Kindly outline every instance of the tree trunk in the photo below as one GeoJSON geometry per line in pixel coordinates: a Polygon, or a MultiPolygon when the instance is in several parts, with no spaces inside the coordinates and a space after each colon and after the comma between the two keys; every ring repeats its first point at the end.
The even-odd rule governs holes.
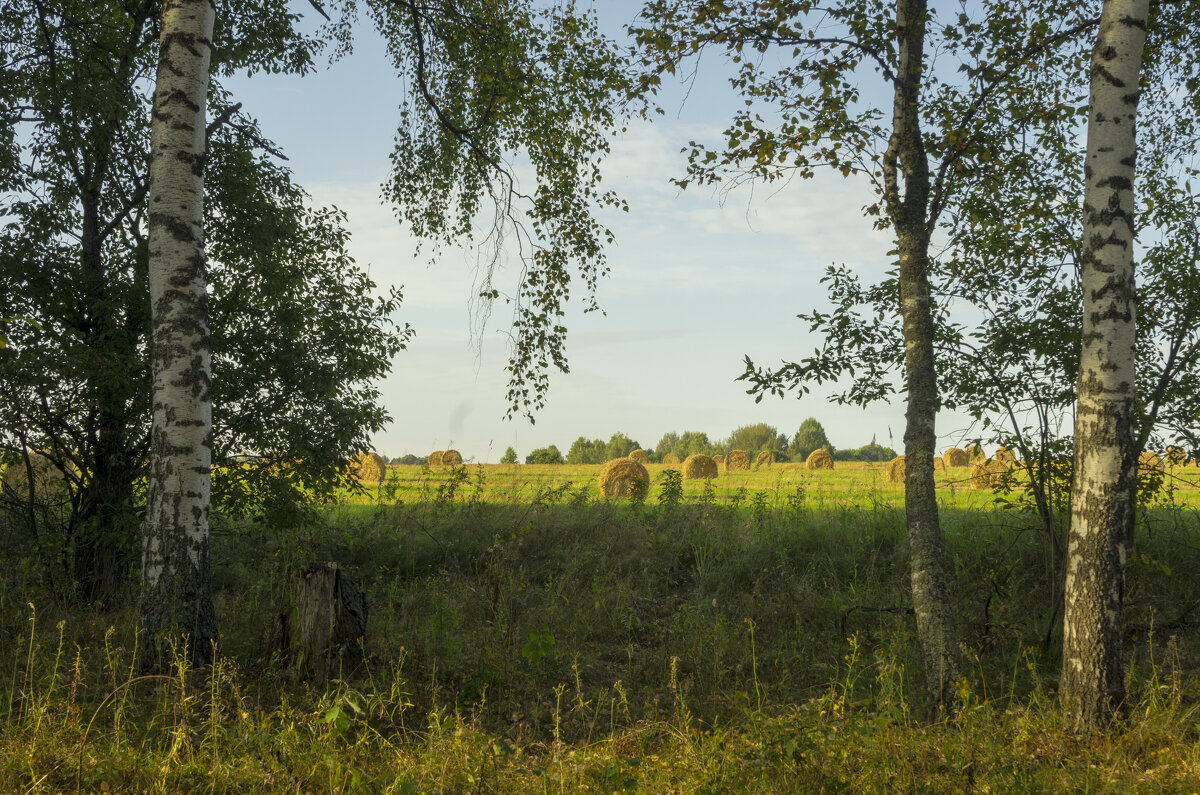
{"type": "Polygon", "coordinates": [[[278,644],[302,678],[324,684],[332,674],[342,678],[354,672],[361,665],[363,658],[368,608],[365,596],[357,583],[333,562],[312,564],[302,572],[297,595],[294,626],[288,613],[281,614],[276,631],[278,644]]]}
{"type": "Polygon", "coordinates": [[[934,335],[929,278],[929,240],[928,223],[930,178],[920,125],[919,108],[927,11],[925,0],[897,0],[898,63],[894,99],[893,131],[885,157],[885,198],[896,235],[899,260],[899,281],[907,388],[905,444],[905,505],[911,557],[911,583],[918,638],[922,651],[929,718],[947,714],[954,706],[954,683],[961,675],[961,659],[948,590],[948,561],[938,515],[933,462],[936,451],[936,414],[939,402],[934,355],[934,335]]]}
{"type": "Polygon", "coordinates": [[[1086,156],[1082,272],[1083,306],[1082,345],[1075,425],[1075,462],[1065,590],[1063,667],[1059,688],[1063,706],[1080,727],[1101,726],[1124,701],[1122,653],[1124,588],[1127,528],[1132,517],[1136,464],[1133,435],[1135,310],[1133,235],[1135,129],[1141,65],[1145,43],[1148,0],[1105,0],[1091,64],[1091,93],[1086,156]]]}
{"type": "Polygon", "coordinates": [[[211,487],[211,363],[202,219],[206,99],[215,9],[212,0],[167,0],[163,10],[161,44],[153,107],[149,189],[149,275],[152,321],[152,421],[149,482],[143,544],[143,582],[140,649],[143,669],[162,667],[167,636],[178,636],[193,663],[210,661],[217,635],[210,576],[208,515],[211,487]]]}

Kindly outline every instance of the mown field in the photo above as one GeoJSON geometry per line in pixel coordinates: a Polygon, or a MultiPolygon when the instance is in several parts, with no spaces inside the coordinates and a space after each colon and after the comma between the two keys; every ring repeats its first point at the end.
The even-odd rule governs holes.
{"type": "Polygon", "coordinates": [[[47,600],[42,574],[30,560],[0,565],[0,792],[773,792],[790,791],[1193,792],[1200,777],[1200,577],[1200,531],[1193,469],[1167,472],[1173,486],[1141,513],[1129,574],[1128,702],[1124,717],[1103,733],[1079,735],[1062,722],[1055,705],[1060,631],[1049,540],[1018,497],[965,488],[966,469],[938,475],[944,527],[954,571],[952,592],[968,673],[959,685],[959,712],[933,723],[925,722],[909,589],[901,487],[887,482],[883,465],[849,465],[824,473],[786,464],[670,490],[657,464],[645,502],[600,499],[595,467],[496,465],[455,470],[391,467],[387,482],[296,526],[214,517],[213,553],[222,644],[218,665],[143,678],[133,668],[134,609],[100,613],[47,600]],[[365,666],[321,686],[299,680],[275,649],[275,616],[289,610],[304,566],[336,560],[363,585],[370,602],[365,666]]]}

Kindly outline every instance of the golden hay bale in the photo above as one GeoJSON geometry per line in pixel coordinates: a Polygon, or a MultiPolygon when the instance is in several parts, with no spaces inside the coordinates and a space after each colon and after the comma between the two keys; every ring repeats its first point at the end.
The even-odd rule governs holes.
{"type": "Polygon", "coordinates": [[[450,467],[455,466],[460,466],[464,463],[461,455],[457,450],[450,449],[442,452],[441,465],[450,467]]]}
{"type": "Polygon", "coordinates": [[[379,454],[369,451],[361,453],[352,460],[350,468],[352,476],[360,482],[379,483],[385,479],[387,470],[385,461],[379,454]]]}
{"type": "Polygon", "coordinates": [[[809,455],[806,460],[806,467],[810,470],[830,470],[834,469],[834,461],[829,451],[823,448],[818,448],[809,455]]]}
{"type": "MultiPolygon", "coordinates": [[[[35,451],[29,454],[29,463],[33,471],[35,501],[49,503],[64,500],[69,494],[67,481],[63,474],[45,454],[35,451]]],[[[27,500],[29,496],[28,471],[24,460],[20,459],[7,466],[0,477],[4,494],[8,499],[27,500]]],[[[69,468],[76,469],[73,465],[68,464],[69,468]]]]}
{"type": "Polygon", "coordinates": [[[428,466],[433,467],[441,466],[443,462],[442,460],[445,451],[438,450],[429,454],[428,459],[428,466]]]}
{"type": "Polygon", "coordinates": [[[889,462],[887,473],[887,479],[889,483],[903,483],[905,480],[905,456],[901,455],[889,462]]]}
{"type": "Polygon", "coordinates": [[[966,452],[969,457],[969,461],[972,466],[978,463],[982,462],[986,463],[987,457],[982,448],[977,444],[966,447],[966,452]]]}
{"type": "Polygon", "coordinates": [[[662,463],[668,465],[677,465],[681,463],[679,456],[673,453],[667,453],[663,456],[662,463]]]}
{"type": "Polygon", "coordinates": [[[964,449],[953,447],[946,450],[943,455],[943,460],[946,467],[967,467],[971,463],[969,454],[964,449]]]}
{"type": "Polygon", "coordinates": [[[770,467],[775,461],[775,454],[771,451],[760,451],[755,458],[754,464],[755,468],[765,466],[770,467]]]}
{"type": "Polygon", "coordinates": [[[606,498],[620,497],[629,494],[635,480],[643,481],[648,487],[649,481],[648,472],[644,466],[630,458],[626,457],[611,460],[604,465],[599,474],[599,484],[601,491],[606,498]]]}
{"type": "Polygon", "coordinates": [[[717,465],[722,465],[725,461],[725,456],[719,453],[712,456],[713,460],[717,465]]]}
{"type": "Polygon", "coordinates": [[[683,479],[712,479],[718,477],[719,471],[717,465],[713,459],[706,455],[697,453],[688,456],[683,462],[682,475],[683,479]]]}
{"type": "Polygon", "coordinates": [[[943,457],[934,457],[933,462],[934,467],[935,471],[939,470],[946,471],[946,466],[943,457]]]}
{"type": "Polygon", "coordinates": [[[648,463],[648,453],[643,449],[638,448],[629,453],[628,457],[644,466],[648,463]]]}
{"type": "Polygon", "coordinates": [[[1011,468],[1009,462],[993,459],[975,463],[971,470],[971,487],[975,489],[990,489],[1002,483],[1009,473],[1011,468]]]}
{"type": "Polygon", "coordinates": [[[1009,448],[1005,446],[1000,446],[993,457],[993,461],[1002,462],[1007,465],[1013,465],[1016,461],[1015,453],[1009,448]]]}
{"type": "Polygon", "coordinates": [[[740,471],[746,471],[750,469],[750,460],[748,455],[745,451],[739,450],[733,450],[726,456],[725,462],[726,472],[740,471]]]}
{"type": "Polygon", "coordinates": [[[1165,448],[1164,455],[1164,459],[1167,465],[1172,466],[1182,466],[1186,464],[1187,460],[1187,454],[1183,447],[1172,445],[1165,448]]]}
{"type": "Polygon", "coordinates": [[[1162,458],[1152,451],[1144,451],[1139,455],[1138,464],[1139,473],[1143,474],[1160,473],[1165,472],[1165,464],[1162,458]]]}

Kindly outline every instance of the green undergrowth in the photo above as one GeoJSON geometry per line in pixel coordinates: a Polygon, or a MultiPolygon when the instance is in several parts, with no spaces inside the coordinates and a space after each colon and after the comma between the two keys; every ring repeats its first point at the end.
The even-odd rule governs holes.
{"type": "Polygon", "coordinates": [[[1129,701],[1123,718],[1103,733],[1081,736],[1064,725],[1055,707],[1059,644],[1048,541],[1021,511],[943,508],[943,522],[955,573],[952,594],[970,674],[958,684],[959,714],[926,723],[914,632],[902,510],[867,500],[813,504],[779,495],[731,500],[657,487],[643,504],[597,500],[587,488],[569,485],[536,490],[522,502],[490,501],[468,479],[419,501],[334,508],[320,521],[298,527],[216,522],[213,547],[223,647],[216,666],[144,678],[133,669],[133,608],[102,614],[47,601],[34,569],[8,565],[0,598],[0,791],[483,792],[980,791],[1192,791],[1200,774],[1198,651],[1200,524],[1193,510],[1162,505],[1143,515],[1129,576],[1129,701]],[[273,651],[275,617],[289,608],[296,579],[306,564],[336,560],[364,586],[370,605],[365,667],[320,688],[297,680],[273,651]]]}

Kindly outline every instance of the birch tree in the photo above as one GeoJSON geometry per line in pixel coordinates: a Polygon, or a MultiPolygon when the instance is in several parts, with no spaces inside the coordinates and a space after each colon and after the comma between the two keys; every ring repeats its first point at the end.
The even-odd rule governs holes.
{"type": "Polygon", "coordinates": [[[1083,211],[1082,293],[1083,297],[1082,341],[1075,426],[1075,458],[1065,591],[1063,658],[1060,694],[1064,707],[1081,726],[1101,726],[1122,703],[1125,695],[1122,655],[1126,541],[1132,517],[1137,464],[1134,436],[1135,335],[1136,316],[1133,250],[1134,220],[1135,131],[1149,0],[1105,0],[1092,58],[1083,211]]]}

